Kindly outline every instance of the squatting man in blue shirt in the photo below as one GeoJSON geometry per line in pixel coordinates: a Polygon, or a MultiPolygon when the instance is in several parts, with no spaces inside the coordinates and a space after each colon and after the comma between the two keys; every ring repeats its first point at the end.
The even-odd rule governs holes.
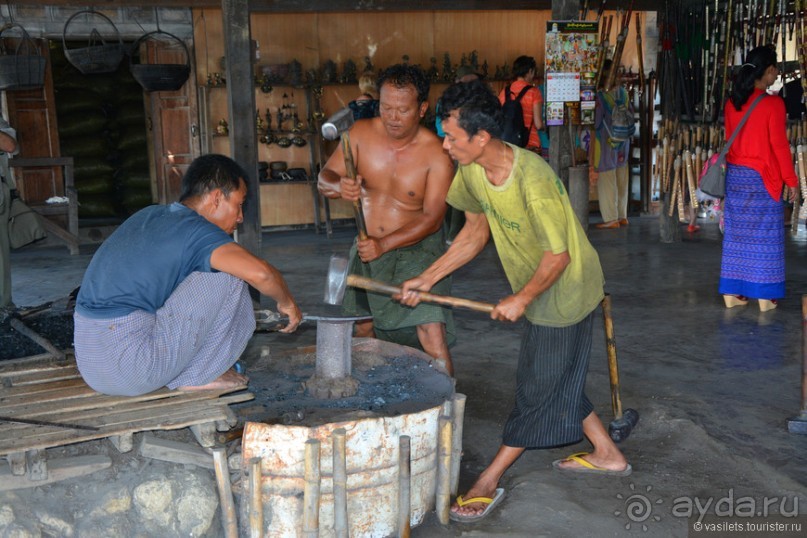
{"type": "Polygon", "coordinates": [[[171,389],[228,389],[247,385],[248,379],[232,369],[255,329],[255,316],[247,283],[277,302],[277,309],[290,320],[282,332],[294,332],[302,319],[301,313],[279,270],[235,243],[231,235],[243,218],[242,206],[247,195],[246,174],[242,167],[230,158],[211,154],[193,160],[182,180],[182,192],[178,203],[145,207],[125,221],[99,248],[87,269],[76,300],[74,343],[78,369],[89,386],[105,394],[130,396],[148,393],[163,387],[171,389]]]}

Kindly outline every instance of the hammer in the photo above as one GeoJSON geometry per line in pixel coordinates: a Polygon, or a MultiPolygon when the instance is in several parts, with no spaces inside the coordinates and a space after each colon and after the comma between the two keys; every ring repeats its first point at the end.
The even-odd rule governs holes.
{"type": "MultiPolygon", "coordinates": [[[[356,170],[350,145],[349,130],[354,125],[354,119],[353,114],[349,107],[345,107],[332,115],[321,127],[322,136],[327,140],[335,140],[341,136],[341,143],[346,172],[351,179],[356,180],[356,170]]],[[[355,200],[353,203],[353,211],[358,230],[359,239],[363,240],[368,238],[363,211],[360,200],[355,200]]]]}
{"type": "Polygon", "coordinates": [[[607,292],[601,304],[603,313],[607,355],[608,359],[612,409],[615,418],[609,425],[609,435],[614,442],[618,443],[627,438],[640,419],[638,412],[633,409],[626,409],[623,413],[620,392],[616,347],[613,323],[611,315],[611,305],[610,296],[607,292]]]}
{"type": "MultiPolygon", "coordinates": [[[[326,304],[336,305],[341,304],[347,286],[354,287],[388,295],[393,295],[401,293],[400,287],[359,275],[349,274],[347,260],[343,257],[336,255],[332,255],[328,272],[324,300],[326,304]]],[[[425,302],[429,302],[446,306],[459,307],[477,311],[490,313],[495,307],[493,304],[425,292],[418,292],[421,300],[425,302]]]]}

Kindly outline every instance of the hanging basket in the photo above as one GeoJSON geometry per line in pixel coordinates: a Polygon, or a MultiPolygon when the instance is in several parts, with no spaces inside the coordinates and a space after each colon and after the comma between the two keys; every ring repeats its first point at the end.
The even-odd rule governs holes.
{"type": "Polygon", "coordinates": [[[21,32],[21,36],[13,54],[0,54],[0,90],[27,90],[41,88],[44,84],[46,61],[25,29],[19,24],[10,23],[5,25],[0,32],[0,47],[4,37],[8,37],[6,32],[17,27],[21,32]]]}
{"type": "Polygon", "coordinates": [[[133,44],[131,49],[130,72],[146,92],[161,91],[178,91],[188,79],[190,74],[190,55],[186,45],[183,41],[174,35],[164,31],[158,30],[144,34],[133,44]],[[140,45],[150,39],[154,39],[156,35],[163,35],[176,42],[182,47],[186,60],[185,64],[152,64],[134,63],[134,57],[139,56],[140,45]]]}
{"type": "Polygon", "coordinates": [[[117,28],[113,22],[106,16],[99,12],[91,10],[82,10],[71,16],[67,21],[63,30],[63,49],[67,60],[83,74],[98,74],[116,72],[125,54],[125,48],[117,28]],[[117,42],[112,39],[108,42],[101,35],[95,27],[91,30],[86,47],[68,49],[67,44],[68,27],[75,18],[82,14],[103,18],[114,31],[114,36],[117,42]]]}

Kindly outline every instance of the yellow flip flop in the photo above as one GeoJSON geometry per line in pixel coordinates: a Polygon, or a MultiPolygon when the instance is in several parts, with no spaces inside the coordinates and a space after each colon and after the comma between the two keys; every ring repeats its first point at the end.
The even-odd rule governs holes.
{"type": "Polygon", "coordinates": [[[500,502],[504,498],[505,492],[504,488],[497,488],[493,497],[475,497],[468,499],[464,499],[461,495],[457,497],[456,502],[461,507],[475,503],[482,503],[487,505],[482,513],[474,515],[464,515],[449,511],[449,517],[452,521],[461,522],[472,522],[480,520],[487,516],[500,502]]]}
{"type": "Polygon", "coordinates": [[[590,454],[586,452],[580,452],[559,460],[555,460],[552,464],[553,468],[561,472],[568,473],[605,475],[623,477],[632,474],[632,467],[629,463],[624,470],[619,471],[598,467],[582,457],[590,454]],[[571,468],[562,466],[561,464],[568,461],[574,461],[582,467],[575,467],[571,468]]]}

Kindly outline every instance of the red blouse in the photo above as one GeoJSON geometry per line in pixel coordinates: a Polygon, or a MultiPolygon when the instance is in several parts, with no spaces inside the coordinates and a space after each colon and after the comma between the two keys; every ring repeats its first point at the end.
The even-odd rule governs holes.
{"type": "MultiPolygon", "coordinates": [[[[774,200],[782,200],[783,183],[795,188],[798,184],[789,143],[786,136],[786,113],[783,99],[775,95],[768,95],[758,103],[730,148],[727,157],[728,163],[750,167],[760,173],[767,191],[774,200]]],[[[755,89],[739,112],[730,101],[726,105],[724,113],[725,118],[726,140],[728,140],[747,110],[762,90],[755,89]]]]}

